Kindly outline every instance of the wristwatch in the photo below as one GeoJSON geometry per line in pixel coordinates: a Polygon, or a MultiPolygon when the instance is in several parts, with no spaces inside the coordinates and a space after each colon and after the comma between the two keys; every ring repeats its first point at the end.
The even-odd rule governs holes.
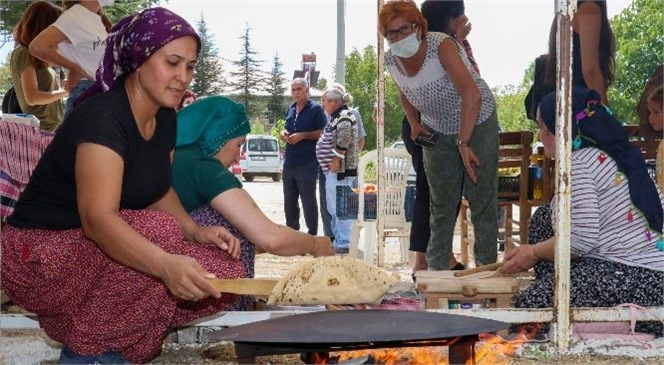
{"type": "Polygon", "coordinates": [[[456,143],[457,143],[458,146],[468,146],[468,141],[465,141],[460,138],[458,138],[456,143]]]}

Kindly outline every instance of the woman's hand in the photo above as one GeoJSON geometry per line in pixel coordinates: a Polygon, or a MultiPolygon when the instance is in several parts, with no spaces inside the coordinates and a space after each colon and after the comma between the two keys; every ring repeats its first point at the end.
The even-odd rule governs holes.
{"type": "Polygon", "coordinates": [[[314,236],[314,247],[311,253],[311,255],[315,257],[330,256],[335,255],[332,243],[329,237],[323,236],[314,236]]]}
{"type": "Polygon", "coordinates": [[[213,244],[225,251],[234,259],[238,259],[240,254],[240,240],[234,236],[226,229],[220,226],[197,226],[191,236],[193,241],[202,244],[213,244]]]}
{"type": "Polygon", "coordinates": [[[510,274],[527,271],[535,265],[539,260],[535,252],[535,245],[525,244],[506,252],[504,258],[504,264],[500,271],[503,274],[510,274]]]}
{"type": "Polygon", "coordinates": [[[473,165],[476,166],[480,166],[480,161],[474,153],[470,146],[466,145],[459,145],[459,152],[461,156],[463,163],[465,169],[469,177],[473,183],[477,183],[477,176],[474,169],[473,165]]]}
{"type": "Polygon", "coordinates": [[[468,19],[464,14],[465,21],[466,22],[461,25],[460,25],[456,32],[455,37],[455,38],[458,42],[462,44],[466,39],[468,35],[472,29],[472,25],[468,20],[468,19]]]}
{"type": "Polygon", "coordinates": [[[414,141],[419,135],[423,135],[428,137],[432,134],[424,127],[423,127],[421,123],[411,123],[411,139],[414,141]]]}
{"type": "Polygon", "coordinates": [[[163,271],[160,277],[172,295],[182,300],[195,301],[207,298],[211,296],[218,298],[222,295],[207,281],[216,276],[208,272],[194,259],[187,256],[171,254],[167,254],[164,261],[162,263],[163,271]]]}

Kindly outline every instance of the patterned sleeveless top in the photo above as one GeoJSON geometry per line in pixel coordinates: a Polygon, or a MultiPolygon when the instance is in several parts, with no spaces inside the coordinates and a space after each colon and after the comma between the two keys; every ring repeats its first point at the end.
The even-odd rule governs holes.
{"type": "MultiPolygon", "coordinates": [[[[448,74],[441,65],[438,53],[438,49],[442,41],[447,38],[453,39],[444,33],[428,32],[426,37],[427,47],[427,53],[421,69],[412,77],[402,74],[397,65],[397,58],[388,50],[385,54],[387,68],[397,84],[407,99],[421,114],[421,120],[423,124],[445,135],[453,135],[458,134],[460,125],[461,105],[461,97],[448,74]]],[[[477,125],[482,124],[494,113],[496,106],[494,96],[487,84],[474,69],[463,48],[457,44],[458,53],[475,81],[481,93],[482,99],[477,125]]]]}

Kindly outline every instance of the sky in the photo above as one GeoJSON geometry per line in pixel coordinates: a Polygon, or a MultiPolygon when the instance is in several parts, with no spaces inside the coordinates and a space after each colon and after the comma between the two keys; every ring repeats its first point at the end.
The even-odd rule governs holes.
{"type": "MultiPolygon", "coordinates": [[[[171,0],[165,6],[179,14],[193,24],[198,22],[202,13],[210,33],[214,36],[221,57],[233,60],[239,59],[242,46],[240,38],[244,33],[245,26],[250,27],[249,38],[257,58],[263,61],[262,68],[267,71],[271,69],[274,56],[278,54],[283,64],[287,77],[291,77],[293,70],[300,69],[302,54],[314,52],[317,56],[316,69],[322,72],[320,76],[331,82],[334,78],[333,69],[336,59],[337,0],[210,0],[206,1],[186,0],[171,0]]],[[[554,16],[554,0],[465,0],[466,13],[472,24],[472,30],[468,38],[483,77],[491,87],[519,84],[528,65],[539,55],[547,52],[548,35],[551,22],[554,16]]],[[[377,0],[346,0],[346,55],[354,49],[361,51],[369,44],[377,45],[377,0]]],[[[608,0],[609,17],[619,13],[630,4],[631,0],[608,0]]]]}
{"type": "MultiPolygon", "coordinates": [[[[314,52],[317,56],[316,69],[321,72],[320,76],[331,82],[334,78],[333,68],[336,61],[337,0],[170,0],[162,5],[176,12],[195,26],[202,14],[208,26],[208,31],[214,38],[221,57],[230,60],[239,60],[242,48],[241,37],[248,25],[250,41],[263,70],[270,72],[275,54],[280,57],[287,77],[291,77],[293,71],[301,67],[302,54],[314,52]]],[[[468,38],[483,77],[491,87],[519,84],[528,65],[539,55],[547,52],[548,32],[554,13],[554,0],[465,0],[466,13],[472,24],[472,30],[468,38]]],[[[354,49],[361,51],[369,44],[377,45],[377,0],[346,0],[346,55],[354,49]]],[[[632,0],[608,0],[609,17],[619,13],[630,4],[632,0]]],[[[4,60],[11,47],[10,42],[0,49],[0,59],[4,60]]]]}

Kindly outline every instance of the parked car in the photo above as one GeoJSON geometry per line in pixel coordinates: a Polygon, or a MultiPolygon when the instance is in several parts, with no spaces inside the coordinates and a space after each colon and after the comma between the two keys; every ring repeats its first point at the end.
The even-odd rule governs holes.
{"type": "MultiPolygon", "coordinates": [[[[415,184],[416,178],[416,173],[415,169],[411,165],[411,168],[409,172],[408,180],[407,180],[409,184],[415,184]]],[[[405,149],[405,143],[402,141],[396,141],[389,147],[392,148],[401,149],[405,149]]]]}
{"type": "Polygon", "coordinates": [[[242,176],[246,182],[252,182],[256,176],[270,176],[274,182],[281,181],[283,168],[283,155],[276,137],[264,135],[247,135],[245,142],[241,148],[240,164],[242,168],[242,176]]]}

